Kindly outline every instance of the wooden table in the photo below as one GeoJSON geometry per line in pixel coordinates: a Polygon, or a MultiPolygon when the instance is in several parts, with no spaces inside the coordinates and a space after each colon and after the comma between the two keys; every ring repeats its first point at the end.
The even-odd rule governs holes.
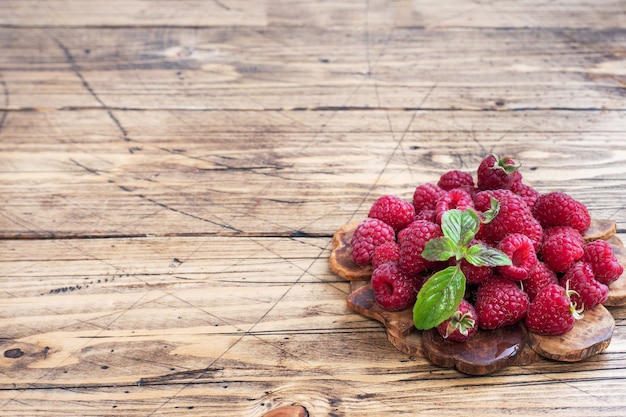
{"type": "Polygon", "coordinates": [[[539,362],[478,378],[435,366],[422,358],[408,356],[391,346],[381,325],[346,308],[349,284],[329,270],[328,261],[333,233],[342,225],[366,217],[370,204],[383,193],[410,199],[414,188],[454,168],[472,172],[490,151],[521,159],[523,176],[540,191],[563,190],[586,204],[594,218],[616,219],[620,238],[626,238],[626,6],[623,0],[581,1],[424,1],[62,0],[0,0],[0,353],[0,413],[4,416],[155,416],[160,415],[261,416],[278,408],[290,415],[333,416],[445,415],[604,416],[626,415],[626,307],[611,308],[617,324],[607,351],[581,363],[539,362]]]}

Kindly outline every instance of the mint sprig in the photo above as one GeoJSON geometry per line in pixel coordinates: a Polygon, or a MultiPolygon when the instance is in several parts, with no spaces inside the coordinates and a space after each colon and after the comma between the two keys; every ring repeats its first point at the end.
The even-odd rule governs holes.
{"type": "Polygon", "coordinates": [[[494,248],[487,247],[480,244],[470,245],[480,227],[481,219],[474,210],[461,211],[454,209],[446,212],[442,217],[441,227],[444,236],[430,240],[426,245],[421,255],[425,259],[433,261],[445,261],[454,257],[457,265],[448,267],[436,273],[427,280],[418,294],[413,313],[415,327],[424,330],[435,327],[448,318],[457,310],[464,296],[466,284],[466,279],[460,267],[460,263],[463,259],[476,266],[492,266],[511,265],[511,261],[506,254],[494,248]]]}

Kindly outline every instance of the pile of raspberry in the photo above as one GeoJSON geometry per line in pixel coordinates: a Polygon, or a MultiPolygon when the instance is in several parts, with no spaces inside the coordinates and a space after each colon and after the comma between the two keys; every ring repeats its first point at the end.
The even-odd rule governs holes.
{"type": "Polygon", "coordinates": [[[583,235],[591,223],[590,213],[583,204],[563,192],[540,193],[522,181],[519,166],[512,158],[489,155],[481,161],[476,173],[476,184],[471,173],[455,170],[444,173],[436,184],[428,183],[417,186],[411,202],[393,195],[383,195],[374,202],[367,217],[356,227],[351,242],[353,262],[372,266],[371,284],[377,304],[389,311],[403,310],[412,306],[423,283],[437,271],[446,268],[452,261],[440,262],[425,260],[421,255],[427,241],[442,236],[441,219],[446,210],[473,210],[482,218],[498,201],[496,215],[488,222],[482,222],[473,242],[497,248],[511,259],[512,265],[493,267],[478,267],[462,260],[459,266],[466,278],[465,297],[455,313],[436,327],[439,333],[449,340],[461,342],[470,338],[477,329],[494,329],[523,321],[531,332],[543,335],[561,335],[571,330],[583,311],[591,309],[607,300],[609,285],[623,274],[623,267],[617,260],[609,243],[602,240],[585,242],[583,235]]]}

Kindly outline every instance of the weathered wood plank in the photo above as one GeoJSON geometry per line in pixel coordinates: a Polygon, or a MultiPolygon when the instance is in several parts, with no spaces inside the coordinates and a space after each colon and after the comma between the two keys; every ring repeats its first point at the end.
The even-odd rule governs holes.
{"type": "Polygon", "coordinates": [[[166,26],[220,26],[225,25],[248,26],[261,26],[267,23],[265,1],[254,1],[230,0],[224,1],[180,0],[91,0],[86,2],[81,0],[1,0],[0,7],[5,11],[11,11],[0,14],[0,26],[166,26]]]}
{"type": "Polygon", "coordinates": [[[564,190],[587,204],[594,217],[615,219],[621,231],[626,229],[620,188],[625,178],[626,150],[623,145],[624,112],[486,112],[477,118],[475,112],[352,111],[348,112],[227,112],[113,111],[117,124],[105,110],[55,112],[10,112],[0,133],[0,188],[0,228],[2,237],[125,236],[214,234],[283,235],[307,234],[329,236],[344,223],[366,216],[370,204],[380,195],[391,192],[411,200],[414,187],[425,182],[434,182],[448,169],[462,169],[473,172],[488,152],[508,153],[523,161],[522,174],[541,191],[564,190]]]}
{"type": "Polygon", "coordinates": [[[361,1],[347,0],[295,1],[285,0],[261,1],[223,0],[217,1],[187,0],[93,0],[86,2],[79,0],[1,0],[2,10],[11,11],[0,15],[0,25],[5,26],[167,26],[189,26],[198,27],[231,25],[236,27],[273,25],[277,26],[350,27],[366,28],[379,26],[390,27],[459,27],[544,28],[562,27],[569,28],[592,28],[623,27],[623,4],[618,0],[605,0],[601,2],[559,0],[548,3],[539,0],[527,1],[522,4],[513,0],[479,3],[467,0],[439,1],[379,0],[361,1]]]}
{"type": "Polygon", "coordinates": [[[294,22],[323,28],[352,26],[369,28],[377,26],[394,27],[404,27],[449,28],[460,27],[537,28],[592,28],[623,27],[623,4],[618,0],[604,1],[600,2],[556,0],[549,3],[539,0],[527,1],[523,3],[513,0],[508,0],[493,2],[477,2],[465,0],[455,0],[443,2],[436,0],[371,0],[362,2],[349,0],[326,0],[295,3],[289,0],[267,2],[268,21],[272,25],[288,25],[292,26],[294,22]]]}
{"type": "Polygon", "coordinates": [[[351,108],[507,110],[534,109],[624,109],[624,48],[626,31],[614,29],[600,31],[546,30],[427,30],[408,28],[394,30],[374,29],[369,31],[323,30],[308,27],[230,30],[228,26],[210,29],[29,29],[0,29],[0,49],[7,52],[0,56],[0,109],[103,107],[141,109],[257,109],[351,108]]]}

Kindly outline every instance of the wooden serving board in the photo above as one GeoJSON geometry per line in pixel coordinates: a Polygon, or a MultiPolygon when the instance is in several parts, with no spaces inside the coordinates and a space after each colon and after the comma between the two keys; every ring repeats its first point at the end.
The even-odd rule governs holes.
{"type": "MultiPolygon", "coordinates": [[[[441,337],[435,329],[420,331],[414,327],[412,308],[394,312],[383,309],[375,302],[373,290],[369,282],[372,267],[356,265],[351,258],[350,240],[358,222],[352,222],[337,230],[333,238],[333,245],[329,261],[332,271],[351,282],[351,292],[347,298],[347,305],[353,310],[364,316],[378,321],[385,326],[389,342],[399,350],[411,356],[424,357],[439,366],[457,369],[466,374],[483,375],[492,373],[512,365],[526,365],[536,362],[542,357],[565,362],[581,361],[605,350],[609,345],[615,326],[615,322],[610,312],[601,305],[585,313],[583,318],[577,321],[573,330],[563,336],[540,336],[529,332],[522,323],[495,330],[478,330],[471,340],[464,343],[450,342],[441,337]]],[[[614,221],[594,220],[589,230],[584,236],[586,241],[605,239],[611,243],[620,262],[626,265],[626,250],[621,242],[614,234],[616,229],[614,221]]],[[[606,305],[616,306],[626,304],[626,279],[622,276],[610,286],[609,296],[606,305]]]]}

